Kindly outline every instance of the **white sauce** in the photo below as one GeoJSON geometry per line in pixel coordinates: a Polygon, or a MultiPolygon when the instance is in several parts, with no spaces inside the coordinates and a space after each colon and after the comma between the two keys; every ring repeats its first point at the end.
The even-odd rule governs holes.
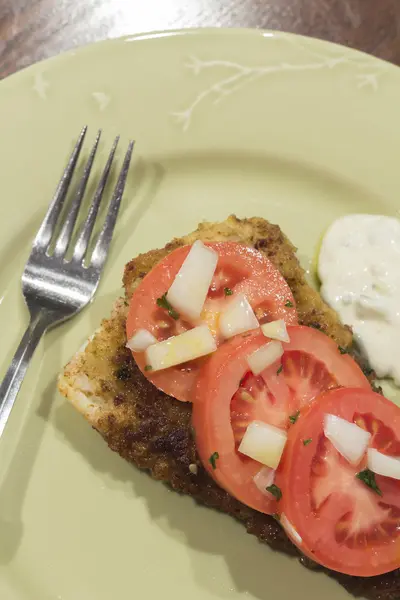
{"type": "Polygon", "coordinates": [[[355,337],[370,366],[375,370],[378,377],[391,376],[400,387],[400,353],[398,349],[400,337],[400,220],[390,217],[360,214],[346,216],[335,221],[328,230],[323,240],[319,257],[318,270],[322,285],[321,293],[326,302],[337,311],[343,323],[352,326],[355,337]]]}

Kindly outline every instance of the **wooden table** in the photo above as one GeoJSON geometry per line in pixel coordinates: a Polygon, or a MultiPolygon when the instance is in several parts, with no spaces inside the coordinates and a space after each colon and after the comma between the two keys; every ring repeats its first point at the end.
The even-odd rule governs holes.
{"type": "Polygon", "coordinates": [[[202,27],[206,26],[271,28],[313,36],[341,43],[370,53],[400,65],[400,0],[0,0],[0,79],[34,62],[57,54],[73,47],[108,38],[136,32],[187,27],[202,27]]]}

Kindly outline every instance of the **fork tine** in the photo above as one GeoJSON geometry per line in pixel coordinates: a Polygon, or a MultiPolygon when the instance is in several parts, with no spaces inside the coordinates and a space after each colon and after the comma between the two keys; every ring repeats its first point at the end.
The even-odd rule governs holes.
{"type": "Polygon", "coordinates": [[[86,125],[81,132],[57,188],[51,203],[45,217],[33,242],[33,248],[46,251],[53,235],[56,224],[64,203],[69,186],[81,151],[87,130],[86,125]]]}
{"type": "Polygon", "coordinates": [[[81,262],[85,256],[100,205],[111,168],[115,153],[119,140],[119,136],[117,136],[114,142],[108,159],[97,188],[91,205],[86,219],[82,226],[77,239],[72,257],[72,261],[77,262],[81,262]]]}
{"type": "Polygon", "coordinates": [[[127,177],[129,169],[135,141],[130,141],[128,148],[120,174],[112,197],[107,215],[104,224],[97,241],[92,255],[91,266],[101,270],[104,265],[108,252],[119,210],[125,187],[127,177]]]}
{"type": "Polygon", "coordinates": [[[101,130],[99,130],[93,147],[87,161],[83,175],[79,184],[78,190],[69,210],[54,249],[54,256],[59,257],[59,258],[64,256],[68,248],[72,235],[78,214],[85,192],[91,171],[101,135],[101,130]]]}

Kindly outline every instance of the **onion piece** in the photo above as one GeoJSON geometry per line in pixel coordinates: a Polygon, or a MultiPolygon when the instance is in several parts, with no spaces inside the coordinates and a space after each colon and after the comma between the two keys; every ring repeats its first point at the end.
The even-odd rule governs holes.
{"type": "Polygon", "coordinates": [[[266,323],[261,326],[261,330],[266,337],[286,343],[290,342],[290,338],[288,334],[285,321],[283,319],[279,319],[271,322],[266,323]]]}
{"type": "Polygon", "coordinates": [[[262,467],[260,471],[252,478],[256,486],[263,494],[268,495],[272,495],[265,489],[270,486],[274,483],[275,475],[276,471],[268,467],[262,467]]]}
{"type": "Polygon", "coordinates": [[[229,301],[227,306],[220,316],[219,323],[220,331],[223,337],[227,339],[241,333],[258,328],[259,327],[259,323],[247,298],[244,294],[240,293],[229,301]]]}
{"type": "Polygon", "coordinates": [[[150,346],[146,349],[146,362],[152,371],[158,371],[204,356],[213,352],[217,349],[216,343],[207,325],[201,325],[176,336],[150,346]]]}
{"type": "Polygon", "coordinates": [[[192,246],[188,254],[167,293],[167,300],[178,312],[183,314],[191,320],[199,320],[218,261],[218,253],[212,249],[207,247],[198,239],[192,246]]]}
{"type": "Polygon", "coordinates": [[[284,513],[282,513],[280,517],[280,522],[286,533],[291,540],[298,545],[301,545],[303,540],[290,521],[289,521],[284,513]]]}
{"type": "Polygon", "coordinates": [[[257,349],[257,350],[247,357],[248,364],[253,374],[258,375],[268,367],[278,360],[282,356],[284,351],[281,343],[277,341],[272,341],[257,349]]]}
{"type": "Polygon", "coordinates": [[[286,432],[276,427],[260,421],[253,421],[248,426],[238,449],[242,453],[259,462],[273,469],[277,469],[287,440],[286,432]]]}
{"type": "Polygon", "coordinates": [[[367,457],[368,455],[368,468],[375,473],[382,476],[389,477],[393,479],[400,480],[400,458],[386,455],[372,448],[369,447],[367,457]]]}
{"type": "Polygon", "coordinates": [[[371,436],[371,434],[353,423],[331,414],[326,414],[324,418],[324,434],[331,442],[338,452],[352,464],[354,465],[358,464],[365,453],[371,436]]]}
{"type": "Polygon", "coordinates": [[[134,352],[144,352],[149,346],[157,343],[157,339],[146,329],[138,329],[134,335],[130,339],[125,346],[134,352]]]}

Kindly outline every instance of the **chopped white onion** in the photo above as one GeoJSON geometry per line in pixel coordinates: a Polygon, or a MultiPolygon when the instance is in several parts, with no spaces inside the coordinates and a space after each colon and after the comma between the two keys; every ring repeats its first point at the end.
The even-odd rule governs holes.
{"type": "Polygon", "coordinates": [[[288,334],[285,321],[282,319],[266,323],[261,326],[261,330],[266,337],[286,343],[290,342],[290,338],[288,334]]]}
{"type": "Polygon", "coordinates": [[[395,457],[389,456],[379,452],[375,449],[370,448],[368,451],[368,468],[376,474],[392,478],[400,481],[400,457],[395,457]]]}
{"type": "Polygon", "coordinates": [[[192,462],[189,466],[189,470],[191,474],[196,475],[198,474],[198,468],[197,464],[193,463],[192,462]]]}
{"type": "Polygon", "coordinates": [[[128,348],[134,352],[144,352],[149,346],[157,343],[157,339],[146,329],[138,329],[134,335],[129,340],[126,345],[128,348]]]}
{"type": "Polygon", "coordinates": [[[240,293],[229,301],[228,302],[227,306],[220,316],[219,323],[220,331],[223,337],[227,339],[241,333],[258,328],[259,327],[259,323],[249,302],[246,296],[240,293]]]}
{"type": "Polygon", "coordinates": [[[150,346],[146,349],[146,362],[152,371],[159,371],[200,357],[214,352],[217,348],[215,341],[207,325],[201,325],[176,336],[150,346]]]}
{"type": "Polygon", "coordinates": [[[247,357],[247,361],[249,366],[251,370],[254,375],[258,375],[268,367],[278,360],[283,354],[284,351],[281,343],[277,341],[272,341],[264,345],[259,348],[249,356],[247,357]]]}
{"type": "Polygon", "coordinates": [[[355,465],[359,463],[367,449],[371,434],[353,423],[331,414],[326,414],[324,418],[324,435],[328,438],[339,453],[351,463],[355,465]]]}
{"type": "Polygon", "coordinates": [[[266,491],[266,488],[270,486],[274,483],[275,475],[275,470],[268,467],[262,467],[260,471],[253,477],[253,480],[258,489],[265,495],[269,495],[271,493],[266,491]]]}
{"type": "Polygon", "coordinates": [[[239,447],[240,452],[261,463],[273,469],[277,469],[287,440],[286,432],[273,426],[260,421],[253,421],[247,428],[239,447]]]}
{"type": "Polygon", "coordinates": [[[280,521],[282,526],[290,539],[295,543],[298,545],[301,545],[303,540],[290,521],[289,521],[284,513],[282,513],[280,517],[280,521]]]}
{"type": "Polygon", "coordinates": [[[198,239],[192,246],[188,254],[167,293],[167,299],[170,303],[178,312],[183,314],[193,321],[200,317],[217,264],[218,260],[218,253],[212,249],[207,247],[198,239]]]}

